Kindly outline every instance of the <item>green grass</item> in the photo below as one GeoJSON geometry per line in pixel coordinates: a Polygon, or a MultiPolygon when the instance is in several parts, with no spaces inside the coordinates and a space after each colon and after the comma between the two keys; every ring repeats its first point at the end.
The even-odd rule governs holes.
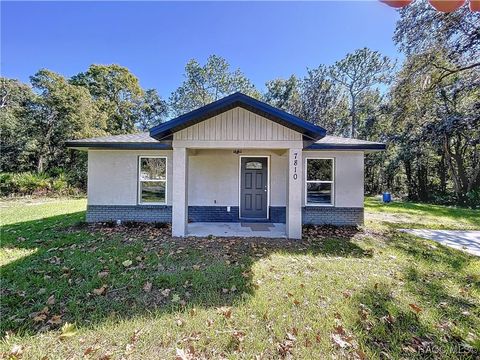
{"type": "Polygon", "coordinates": [[[285,357],[304,359],[337,357],[342,358],[414,358],[475,359],[480,353],[480,259],[394,230],[395,227],[424,226],[437,227],[440,220],[444,226],[478,228],[477,212],[404,203],[385,206],[372,199],[367,200],[367,219],[378,214],[398,214],[393,219],[388,217],[369,220],[362,230],[305,229],[303,241],[252,239],[171,239],[168,228],[145,227],[113,228],[92,228],[83,224],[85,200],[61,200],[33,201],[26,207],[23,201],[1,203],[2,239],[0,252],[1,276],[1,332],[0,355],[14,358],[12,349],[20,349],[24,358],[73,359],[102,357],[136,359],[176,358],[177,352],[185,351],[193,358],[253,358],[274,359],[285,357]],[[71,337],[62,337],[61,327],[67,322],[77,328],[71,337]]]}
{"type": "Polygon", "coordinates": [[[365,199],[366,221],[367,225],[373,226],[384,223],[394,228],[420,228],[452,230],[473,230],[480,229],[480,210],[475,210],[466,208],[452,207],[437,205],[397,201],[387,204],[382,203],[378,198],[369,197],[365,199]]]}

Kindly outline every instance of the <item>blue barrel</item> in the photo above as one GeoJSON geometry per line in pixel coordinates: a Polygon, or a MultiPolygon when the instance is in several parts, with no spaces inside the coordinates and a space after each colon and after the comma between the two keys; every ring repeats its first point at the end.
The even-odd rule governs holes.
{"type": "Polygon", "coordinates": [[[391,198],[391,194],[388,192],[384,192],[383,195],[383,202],[386,203],[390,203],[392,199],[391,198]]]}

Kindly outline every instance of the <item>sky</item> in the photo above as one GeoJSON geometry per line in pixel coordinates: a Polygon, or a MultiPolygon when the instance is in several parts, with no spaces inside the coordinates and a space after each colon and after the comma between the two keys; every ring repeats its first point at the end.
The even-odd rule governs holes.
{"type": "Polygon", "coordinates": [[[260,90],[264,90],[266,81],[277,78],[286,78],[293,74],[303,77],[308,69],[324,64],[330,65],[356,49],[368,47],[394,58],[401,58],[392,39],[398,14],[395,10],[377,1],[262,2],[43,2],[5,1],[1,0],[1,40],[0,71],[2,76],[28,82],[30,76],[43,67],[68,77],[87,69],[90,64],[119,64],[128,68],[139,78],[142,88],[157,88],[162,97],[166,98],[183,82],[185,65],[192,57],[203,64],[211,53],[227,59],[233,69],[239,68],[260,90]]]}

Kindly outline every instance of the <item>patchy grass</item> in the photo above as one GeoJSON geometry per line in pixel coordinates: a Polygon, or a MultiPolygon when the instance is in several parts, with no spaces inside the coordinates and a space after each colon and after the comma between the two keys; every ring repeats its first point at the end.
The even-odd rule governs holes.
{"type": "MultiPolygon", "coordinates": [[[[20,203],[2,203],[1,284],[1,332],[3,336],[0,351],[4,357],[43,358],[112,358],[172,359],[217,358],[320,358],[336,356],[342,358],[409,358],[474,359],[480,355],[480,259],[391,229],[398,225],[387,220],[367,224],[366,229],[305,228],[303,241],[260,239],[171,239],[168,228],[146,226],[110,227],[90,227],[82,223],[85,200],[58,200],[25,207],[20,203]],[[73,332],[65,323],[75,324],[73,332]]],[[[445,209],[441,219],[452,224],[463,220],[445,209]]],[[[412,224],[418,224],[421,216],[405,207],[398,212],[413,217],[412,224]]],[[[382,208],[369,200],[367,212],[380,213],[382,208]]],[[[474,227],[476,220],[469,218],[474,227]]]]}
{"type": "Polygon", "coordinates": [[[398,201],[385,204],[377,197],[368,197],[365,201],[366,220],[367,226],[375,226],[379,224],[383,224],[393,228],[413,228],[451,230],[476,230],[480,229],[480,210],[476,210],[465,208],[398,201]]]}

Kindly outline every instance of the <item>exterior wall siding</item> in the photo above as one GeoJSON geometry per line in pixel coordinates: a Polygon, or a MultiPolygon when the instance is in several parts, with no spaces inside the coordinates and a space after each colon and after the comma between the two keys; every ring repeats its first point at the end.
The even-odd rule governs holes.
{"type": "Polygon", "coordinates": [[[174,140],[211,141],[302,141],[302,135],[295,131],[268,119],[240,107],[236,107],[199,123],[179,131],[174,134],[174,140]]]}
{"type": "Polygon", "coordinates": [[[104,222],[120,220],[123,221],[151,222],[166,223],[171,223],[172,217],[172,206],[152,205],[88,205],[87,207],[86,222],[104,222]]]}
{"type": "Polygon", "coordinates": [[[363,225],[364,221],[364,208],[342,207],[326,207],[308,206],[303,208],[302,221],[303,224],[320,225],[351,226],[363,225]]]}
{"type": "Polygon", "coordinates": [[[232,150],[212,150],[202,149],[189,156],[188,183],[188,201],[190,206],[239,206],[239,180],[240,156],[265,156],[269,157],[270,185],[270,206],[286,206],[286,175],[287,157],[284,152],[276,152],[269,150],[245,150],[240,154],[234,154],[232,150]]]}
{"type": "Polygon", "coordinates": [[[88,205],[138,205],[138,160],[140,156],[163,156],[167,157],[167,197],[166,205],[171,205],[172,195],[172,170],[173,164],[172,155],[172,151],[132,150],[90,150],[88,153],[88,205]]]}

